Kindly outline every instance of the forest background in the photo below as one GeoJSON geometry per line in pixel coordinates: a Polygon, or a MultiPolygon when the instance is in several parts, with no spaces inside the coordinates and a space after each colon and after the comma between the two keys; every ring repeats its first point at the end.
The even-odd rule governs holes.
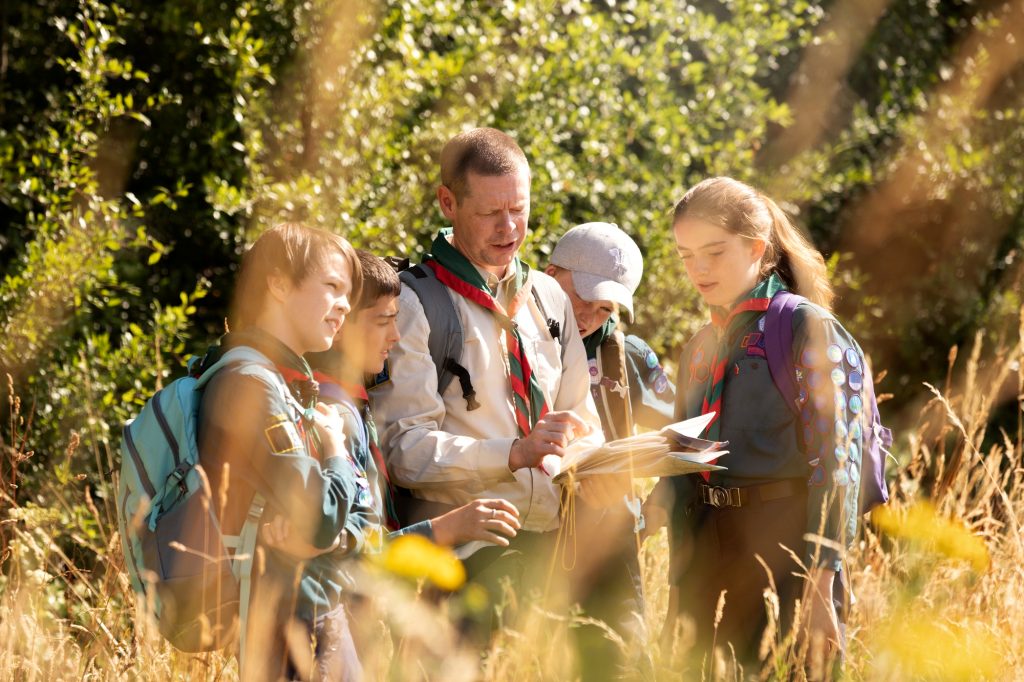
{"type": "MultiPolygon", "coordinates": [[[[523,254],[540,266],[559,235],[574,224],[594,220],[617,222],[637,240],[646,258],[637,319],[630,327],[669,361],[706,318],[675,254],[670,227],[670,208],[687,187],[710,175],[729,175],[753,183],[780,201],[828,259],[839,295],[836,311],[870,354],[884,395],[883,416],[897,431],[896,496],[939,502],[991,447],[1001,448],[994,472],[1019,476],[1022,410],[1020,325],[1024,264],[1024,2],[965,0],[745,0],[545,2],[270,0],[249,2],[38,0],[4,3],[0,11],[0,371],[8,400],[0,401],[0,589],[9,597],[30,578],[45,588],[36,595],[49,623],[88,626],[98,589],[121,565],[111,525],[119,430],[156,388],[183,373],[185,357],[202,351],[222,333],[231,283],[245,245],[262,230],[282,220],[301,220],[336,231],[379,254],[419,256],[442,220],[435,203],[437,156],[444,141],[461,130],[486,124],[510,132],[524,148],[533,172],[531,230],[523,254]],[[48,538],[43,560],[21,546],[34,536],[48,538]]],[[[977,530],[979,521],[962,501],[945,511],[977,530]]],[[[984,511],[1006,528],[1019,500],[1010,496],[1002,512],[984,511]]]]}

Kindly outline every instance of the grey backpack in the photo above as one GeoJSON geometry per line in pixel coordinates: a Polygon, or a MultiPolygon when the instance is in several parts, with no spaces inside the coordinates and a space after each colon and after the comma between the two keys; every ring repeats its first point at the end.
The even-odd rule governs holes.
{"type": "MultiPolygon", "coordinates": [[[[438,280],[433,270],[423,265],[410,266],[408,259],[389,259],[389,263],[399,271],[399,277],[419,298],[429,325],[428,348],[437,372],[438,393],[443,394],[453,379],[458,378],[468,410],[479,408],[470,374],[461,363],[464,344],[464,336],[461,321],[447,287],[438,280]]],[[[548,288],[534,286],[532,290],[535,301],[545,319],[550,335],[560,343],[563,357],[568,338],[569,323],[564,319],[565,303],[556,299],[548,288]]]]}

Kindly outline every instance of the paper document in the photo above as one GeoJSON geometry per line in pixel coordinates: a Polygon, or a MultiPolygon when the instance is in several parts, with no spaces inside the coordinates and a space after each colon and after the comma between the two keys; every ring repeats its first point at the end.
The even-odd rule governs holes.
{"type": "Polygon", "coordinates": [[[670,425],[657,432],[648,433],[608,442],[596,448],[573,448],[571,443],[564,458],[550,456],[545,458],[542,467],[558,483],[565,483],[571,474],[576,479],[599,474],[628,473],[640,478],[668,476],[723,469],[710,463],[728,453],[727,442],[710,441],[699,437],[713,418],[714,412],[670,425]]]}

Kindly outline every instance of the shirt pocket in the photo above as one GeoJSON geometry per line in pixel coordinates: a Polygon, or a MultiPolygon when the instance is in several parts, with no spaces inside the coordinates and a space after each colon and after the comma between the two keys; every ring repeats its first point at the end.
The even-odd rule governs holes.
{"type": "Polygon", "coordinates": [[[725,389],[722,402],[723,408],[723,424],[729,428],[756,432],[771,439],[777,437],[782,441],[787,433],[794,428],[794,415],[786,405],[781,394],[773,382],[766,359],[745,357],[737,361],[730,362],[726,368],[725,389]]]}
{"type": "Polygon", "coordinates": [[[544,394],[546,403],[549,409],[553,409],[553,396],[557,395],[562,373],[561,345],[558,340],[547,340],[540,338],[535,338],[527,342],[527,348],[532,348],[532,352],[530,357],[531,367],[544,394]]]}

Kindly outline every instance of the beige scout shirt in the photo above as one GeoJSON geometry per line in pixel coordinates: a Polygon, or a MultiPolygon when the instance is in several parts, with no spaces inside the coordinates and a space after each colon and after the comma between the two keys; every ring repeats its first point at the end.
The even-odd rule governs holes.
{"type": "MultiPolygon", "coordinates": [[[[428,349],[429,326],[417,295],[403,284],[399,300],[398,327],[402,338],[390,353],[390,381],[372,389],[374,413],[379,429],[381,446],[393,481],[425,499],[459,506],[480,498],[504,498],[519,509],[524,530],[539,532],[553,530],[559,526],[559,491],[546,474],[535,468],[510,471],[507,457],[517,435],[504,334],[491,312],[449,290],[462,325],[465,340],[461,364],[469,371],[480,407],[468,412],[458,380],[451,381],[443,396],[438,396],[436,371],[428,349]]],[[[577,445],[597,446],[604,440],[591,393],[585,350],[575,324],[570,303],[555,280],[541,272],[531,272],[532,286],[556,289],[565,306],[562,317],[572,331],[563,355],[559,340],[553,339],[532,295],[515,317],[531,367],[538,377],[549,411],[572,410],[593,427],[590,434],[578,440],[577,445]]],[[[504,307],[509,301],[512,272],[501,279],[478,268],[504,307]]]]}

